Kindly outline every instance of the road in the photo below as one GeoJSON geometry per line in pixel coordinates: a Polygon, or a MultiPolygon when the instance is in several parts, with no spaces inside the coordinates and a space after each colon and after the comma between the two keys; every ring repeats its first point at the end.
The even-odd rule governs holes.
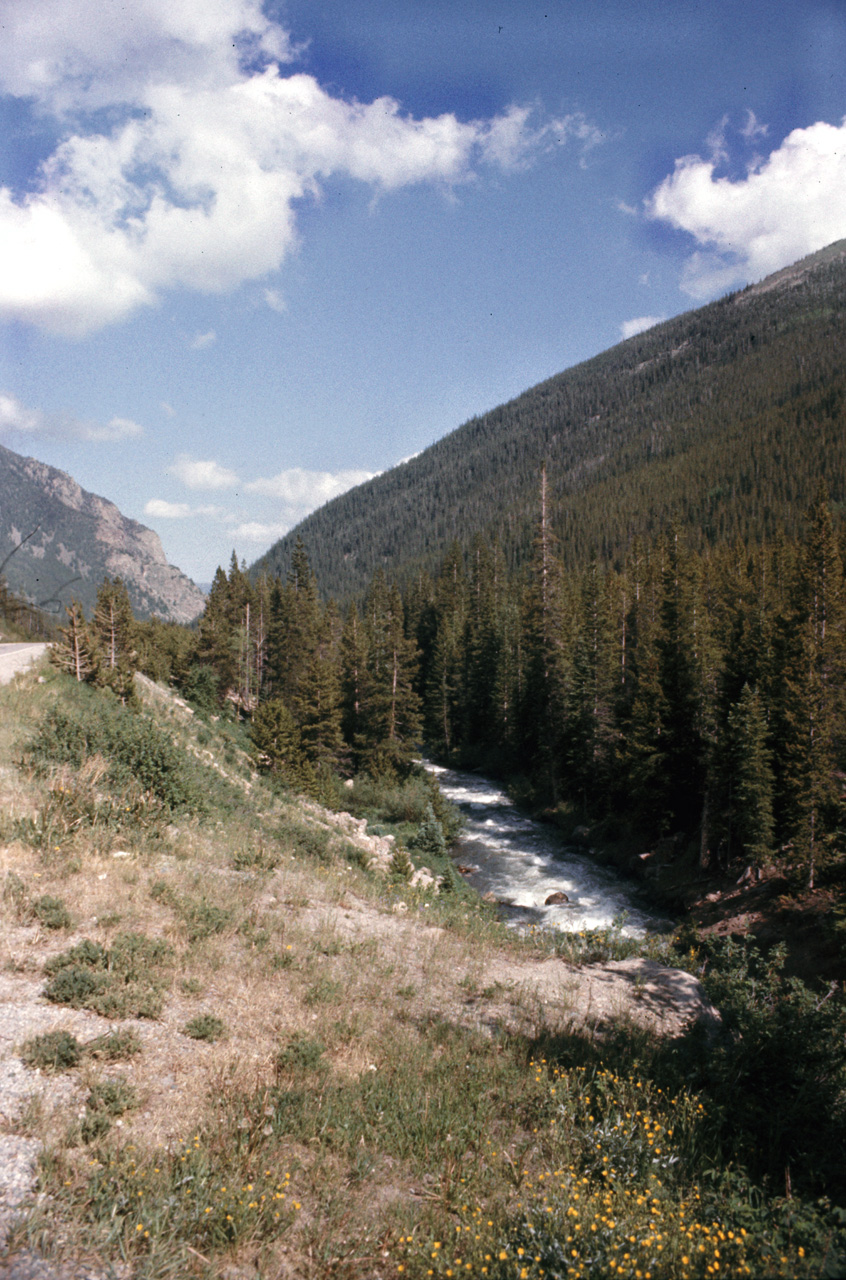
{"type": "Polygon", "coordinates": [[[5,684],[10,682],[14,675],[23,670],[41,657],[46,651],[49,646],[44,643],[20,643],[0,643],[0,684],[5,684]]]}

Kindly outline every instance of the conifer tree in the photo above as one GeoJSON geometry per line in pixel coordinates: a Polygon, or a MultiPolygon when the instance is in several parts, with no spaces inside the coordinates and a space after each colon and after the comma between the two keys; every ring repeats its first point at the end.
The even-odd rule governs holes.
{"type": "Polygon", "coordinates": [[[50,650],[50,659],[52,663],[75,678],[79,682],[91,682],[96,678],[99,668],[97,649],[86,622],[80,604],[74,600],[66,609],[67,625],[59,630],[60,640],[53,644],[50,650]]]}
{"type": "Polygon", "coordinates": [[[261,704],[256,710],[250,725],[250,732],[256,759],[259,769],[270,774],[285,785],[296,788],[302,786],[306,772],[301,745],[300,732],[294,717],[280,697],[261,704]]]}
{"type": "Polygon", "coordinates": [[[97,683],[112,690],[123,703],[135,705],[138,700],[134,683],[134,672],[137,666],[137,654],[134,647],[136,625],[126,585],[120,578],[110,579],[106,577],[98,590],[93,618],[92,633],[100,655],[97,683]]]}
{"type": "Polygon", "coordinates": [[[772,858],[774,830],[773,805],[773,775],[767,743],[767,724],[759,692],[745,683],[738,702],[729,712],[729,757],[731,765],[731,799],[730,808],[731,836],[730,853],[741,853],[757,866],[767,865],[772,858]]]}
{"type": "Polygon", "coordinates": [[[304,754],[311,764],[337,768],[343,761],[345,754],[342,727],[340,670],[340,622],[334,602],[330,602],[323,614],[316,645],[303,672],[298,691],[296,708],[304,754]]]}
{"type": "Polygon", "coordinates": [[[382,571],[377,569],[365,603],[365,626],[367,637],[367,664],[363,689],[360,746],[365,766],[373,772],[385,770],[405,773],[420,736],[420,700],[415,688],[417,653],[415,642],[405,636],[402,600],[397,588],[389,586],[382,571]]]}
{"type": "Polygon", "coordinates": [[[350,606],[342,635],[340,657],[341,695],[341,727],[346,742],[352,749],[354,763],[358,765],[363,742],[364,720],[364,701],[367,676],[367,661],[368,655],[366,631],[354,602],[350,606]]]}

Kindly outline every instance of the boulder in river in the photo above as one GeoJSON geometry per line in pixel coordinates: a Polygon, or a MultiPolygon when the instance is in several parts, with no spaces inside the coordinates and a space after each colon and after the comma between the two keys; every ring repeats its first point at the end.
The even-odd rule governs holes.
{"type": "Polygon", "coordinates": [[[562,891],[555,891],[547,896],[544,903],[545,906],[561,904],[569,904],[569,899],[567,894],[562,891]]]}

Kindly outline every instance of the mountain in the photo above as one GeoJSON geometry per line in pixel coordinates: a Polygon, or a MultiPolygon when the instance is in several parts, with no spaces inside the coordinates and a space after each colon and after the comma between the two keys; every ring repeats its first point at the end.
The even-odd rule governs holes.
{"type": "Polygon", "coordinates": [[[285,576],[297,535],[302,537],[322,589],[342,601],[361,593],[377,565],[385,565],[401,580],[438,564],[454,538],[467,544],[476,532],[499,538],[510,564],[519,565],[529,553],[538,515],[540,465],[547,462],[551,521],[567,565],[617,560],[636,534],[647,535],[670,519],[689,530],[689,541],[700,546],[734,538],[753,542],[783,529],[792,535],[821,482],[826,483],[836,507],[846,496],[846,241],[841,241],[741,291],[663,323],[545,381],[506,404],[470,420],[411,460],[326,504],[275,544],[251,569],[285,576]]]}
{"type": "Polygon", "coordinates": [[[74,597],[91,613],[99,585],[105,576],[120,577],[125,581],[136,616],[143,618],[156,615],[170,621],[190,623],[206,605],[202,592],[177,568],[167,563],[158,535],[135,520],[124,517],[112,502],[84,490],[66,473],[0,446],[0,562],[7,560],[2,572],[10,588],[40,607],[57,614],[74,597]]]}

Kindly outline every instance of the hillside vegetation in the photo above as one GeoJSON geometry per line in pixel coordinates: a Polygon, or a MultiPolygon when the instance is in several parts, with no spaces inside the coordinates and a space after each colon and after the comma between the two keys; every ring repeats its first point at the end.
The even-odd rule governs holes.
{"type": "Polygon", "coordinates": [[[547,463],[549,519],[567,568],[618,563],[637,534],[648,539],[674,519],[696,550],[738,538],[748,545],[783,531],[796,537],[803,512],[822,482],[836,504],[846,499],[846,376],[841,355],[846,345],[846,242],[839,242],[754,286],[664,323],[534,387],[507,404],[464,424],[416,457],[325,505],[277,543],[253,567],[253,575],[286,576],[298,535],[306,543],[322,591],[342,603],[361,598],[375,570],[382,565],[402,585],[423,568],[434,572],[454,539],[468,547],[475,534],[498,540],[510,569],[528,560],[538,514],[540,464],[547,463]]]}
{"type": "MultiPolygon", "coordinates": [[[[1,915],[8,945],[2,983],[15,1061],[3,1148],[36,1163],[39,1198],[8,1218],[7,1264],[27,1254],[88,1258],[96,1273],[169,1280],[190,1276],[300,1279],[486,1276],[494,1280],[838,1274],[843,1264],[842,1198],[846,1123],[846,1015],[839,995],[821,996],[782,978],[778,953],[764,961],[753,948],[706,946],[690,938],[650,944],[653,953],[702,975],[723,1016],[722,1030],[682,1029],[663,996],[653,1004],[647,968],[591,968],[633,948],[616,935],[514,937],[485,904],[463,893],[410,887],[402,857],[378,872],[368,865],[380,840],[258,775],[239,723],[225,716],[204,718],[160,686],[141,680],[142,710],[47,667],[0,691],[1,915]],[[606,1005],[595,994],[618,980],[606,1005]]],[[[425,828],[428,787],[411,776],[393,802],[396,833],[425,828]]],[[[365,794],[350,801],[390,812],[389,788],[365,794]]]]}

